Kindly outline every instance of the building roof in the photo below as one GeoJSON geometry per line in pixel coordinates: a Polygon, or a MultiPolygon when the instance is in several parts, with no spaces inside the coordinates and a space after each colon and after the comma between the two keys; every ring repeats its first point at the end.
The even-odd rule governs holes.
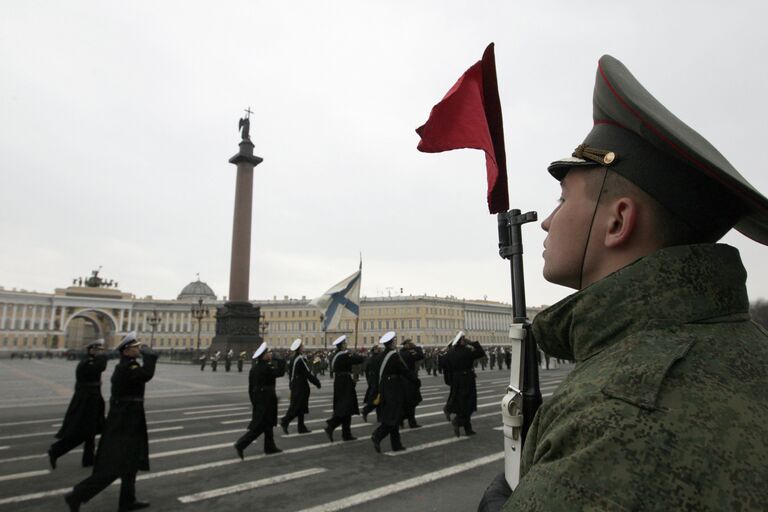
{"type": "Polygon", "coordinates": [[[177,300],[189,300],[187,299],[197,300],[201,298],[204,300],[208,299],[216,301],[217,297],[211,288],[206,283],[199,280],[199,279],[186,285],[178,296],[177,300]]]}

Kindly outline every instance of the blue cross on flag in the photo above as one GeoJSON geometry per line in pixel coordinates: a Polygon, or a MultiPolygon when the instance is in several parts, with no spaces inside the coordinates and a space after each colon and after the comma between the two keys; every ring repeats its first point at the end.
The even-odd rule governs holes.
{"type": "Polygon", "coordinates": [[[340,324],[343,311],[347,310],[356,318],[359,314],[361,275],[361,267],[360,269],[344,279],[332,287],[321,296],[311,300],[309,304],[322,312],[324,317],[323,324],[323,330],[325,331],[338,329],[340,324]]]}

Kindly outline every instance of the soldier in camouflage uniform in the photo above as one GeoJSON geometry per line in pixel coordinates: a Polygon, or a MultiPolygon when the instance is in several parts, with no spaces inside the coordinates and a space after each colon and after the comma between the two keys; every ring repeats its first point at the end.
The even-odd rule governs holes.
{"type": "Polygon", "coordinates": [[[732,226],[761,244],[768,244],[768,200],[748,183],[708,142],[669,112],[645,90],[618,60],[604,55],[599,64],[594,95],[594,128],[572,156],[551,164],[550,173],[562,183],[561,203],[541,225],[546,232],[543,273],[547,280],[578,291],[535,316],[531,332],[544,352],[559,359],[575,360],[574,370],[536,415],[524,445],[520,480],[513,493],[501,475],[490,485],[480,505],[480,511],[504,511],[649,510],[764,510],[768,501],[768,333],[749,319],[746,273],[736,248],[716,243],[732,226]]]}

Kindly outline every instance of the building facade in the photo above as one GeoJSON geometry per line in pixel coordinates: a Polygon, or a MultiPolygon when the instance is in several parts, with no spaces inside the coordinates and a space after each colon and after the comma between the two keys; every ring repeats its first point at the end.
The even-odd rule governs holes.
{"type": "MultiPolygon", "coordinates": [[[[159,350],[207,350],[215,333],[215,309],[223,304],[209,287],[198,279],[186,286],[175,300],[158,300],[151,297],[139,298],[110,286],[89,286],[81,282],[49,294],[0,288],[0,353],[80,349],[94,339],[103,338],[108,348],[114,347],[126,333],[136,330],[143,340],[159,350]],[[202,315],[193,315],[194,307],[208,311],[202,315]]],[[[410,338],[416,343],[426,346],[442,346],[450,342],[460,329],[486,346],[507,344],[508,327],[512,316],[511,305],[483,300],[467,300],[450,297],[406,296],[361,298],[360,318],[343,317],[338,328],[323,332],[320,312],[309,305],[309,300],[289,298],[251,301],[261,309],[264,339],[273,347],[288,347],[295,338],[302,338],[309,349],[326,347],[341,334],[347,334],[352,347],[371,347],[385,331],[396,330],[401,339],[410,338]]],[[[529,308],[530,319],[542,308],[529,308]]]]}

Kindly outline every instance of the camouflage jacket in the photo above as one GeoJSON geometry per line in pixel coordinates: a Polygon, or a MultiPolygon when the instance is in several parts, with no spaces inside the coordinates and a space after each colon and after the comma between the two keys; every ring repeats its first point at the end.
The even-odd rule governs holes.
{"type": "Polygon", "coordinates": [[[647,256],[540,313],[533,322],[533,333],[540,347],[551,356],[577,361],[573,371],[536,415],[523,452],[523,477],[503,510],[581,511],[764,510],[768,505],[768,333],[750,320],[745,286],[746,274],[736,248],[708,244],[667,248],[647,256]]]}

